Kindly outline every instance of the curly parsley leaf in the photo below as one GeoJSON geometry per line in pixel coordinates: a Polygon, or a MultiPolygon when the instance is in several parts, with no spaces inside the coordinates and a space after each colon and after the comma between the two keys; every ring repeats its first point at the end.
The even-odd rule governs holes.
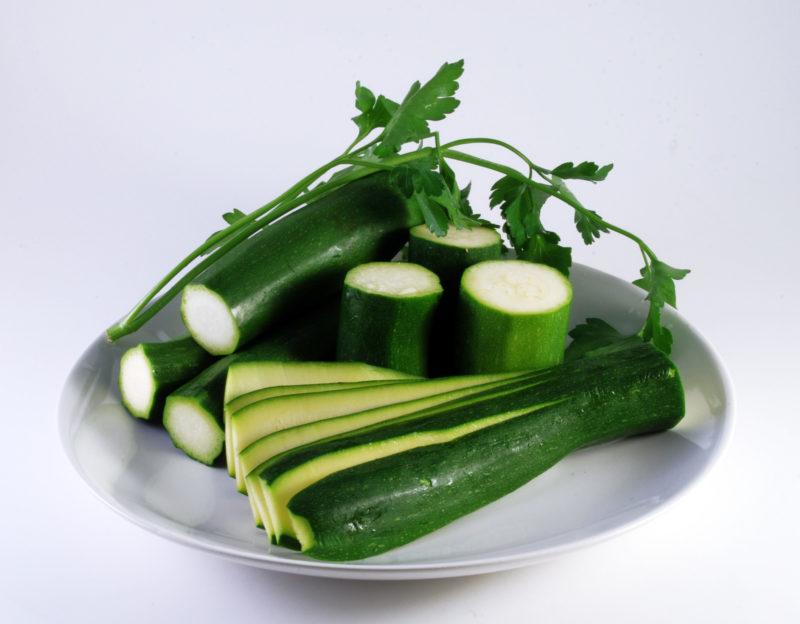
{"type": "Polygon", "coordinates": [[[519,257],[551,266],[568,276],[572,262],[571,257],[571,249],[560,245],[560,238],[553,232],[546,230],[541,222],[541,210],[549,195],[515,178],[503,176],[492,187],[490,198],[490,207],[499,207],[505,223],[503,228],[519,257]]]}
{"type": "Polygon", "coordinates": [[[572,162],[565,162],[553,169],[551,173],[561,179],[576,179],[589,181],[594,183],[605,180],[608,174],[613,168],[613,164],[608,164],[604,166],[600,167],[595,163],[590,161],[585,161],[575,166],[572,162]]]}
{"type": "Polygon", "coordinates": [[[441,120],[456,109],[460,102],[453,97],[459,86],[457,81],[463,72],[463,59],[453,63],[445,63],[428,82],[423,85],[416,81],[398,107],[394,110],[386,124],[376,151],[379,156],[385,157],[396,153],[404,143],[421,141],[432,133],[427,122],[441,120]]]}
{"type": "Polygon", "coordinates": [[[399,106],[397,103],[382,95],[380,95],[376,98],[372,91],[358,82],[356,82],[355,97],[356,95],[355,106],[361,113],[351,119],[357,126],[359,130],[359,136],[367,136],[373,129],[385,127],[399,106]]]}
{"type": "Polygon", "coordinates": [[[568,361],[580,358],[597,349],[608,346],[625,338],[619,331],[602,319],[596,318],[587,318],[584,324],[578,325],[569,332],[572,341],[565,351],[565,360],[568,361]]]}

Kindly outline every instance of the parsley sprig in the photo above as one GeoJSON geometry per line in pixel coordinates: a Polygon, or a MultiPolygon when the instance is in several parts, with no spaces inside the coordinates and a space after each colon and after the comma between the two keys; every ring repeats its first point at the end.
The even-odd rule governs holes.
{"type": "MultiPolygon", "coordinates": [[[[426,83],[414,82],[400,103],[374,92],[360,82],[355,83],[355,104],[358,114],[352,118],[358,130],[355,139],[343,152],[307,175],[277,197],[249,214],[236,209],[223,215],[227,227],[215,233],[182,260],[153,287],[125,317],[106,331],[112,341],[137,330],[176,296],[187,283],[245,239],[287,213],[316,200],[345,185],[379,170],[388,171],[392,185],[419,209],[431,231],[442,237],[451,226],[461,228],[485,223],[471,208],[469,197],[470,185],[460,188],[449,162],[456,161],[490,170],[502,175],[491,188],[489,207],[499,208],[504,222],[503,229],[518,257],[550,265],[568,276],[572,261],[572,252],[555,232],[546,229],[541,220],[542,209],[553,197],[573,210],[575,226],[585,244],[591,244],[610,231],[623,236],[638,245],[644,262],[640,278],[632,282],[645,291],[650,310],[638,336],[669,354],[673,338],[661,319],[664,305],[676,306],[675,281],[684,278],[690,271],[669,266],[638,236],[605,220],[596,212],[583,206],[565,181],[603,182],[614,167],[610,164],[600,166],[590,161],[566,162],[550,169],[537,165],[515,146],[495,138],[473,137],[442,143],[438,132],[431,129],[430,122],[441,121],[458,108],[460,102],[455,97],[464,62],[444,63],[426,83]],[[523,171],[457,149],[484,144],[498,146],[517,157],[524,165],[523,171]]],[[[567,356],[581,355],[619,339],[621,334],[600,319],[589,319],[570,333],[574,339],[567,356]]]]}

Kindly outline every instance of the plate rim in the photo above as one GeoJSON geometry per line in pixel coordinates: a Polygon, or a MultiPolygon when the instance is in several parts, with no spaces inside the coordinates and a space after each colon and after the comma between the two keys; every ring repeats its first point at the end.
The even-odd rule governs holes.
{"type": "MultiPolygon", "coordinates": [[[[77,459],[70,435],[65,405],[68,384],[86,355],[99,342],[106,342],[104,333],[90,343],[70,369],[62,387],[58,404],[58,428],[62,449],[74,469],[96,497],[129,522],[162,538],[233,561],[268,570],[304,575],[369,580],[405,580],[465,576],[513,569],[547,560],[606,541],[639,527],[658,516],[691,492],[714,470],[729,446],[733,435],[737,401],[731,375],[717,349],[696,326],[673,308],[668,311],[681,320],[709,353],[721,380],[725,401],[721,416],[720,434],[707,463],[678,490],[665,499],[656,507],[631,520],[585,537],[564,543],[529,551],[501,556],[487,556],[447,562],[395,563],[369,564],[307,560],[288,560],[266,552],[261,555],[241,551],[235,547],[216,543],[160,525],[156,522],[140,516],[119,503],[88,476],[77,459]]],[[[574,263],[583,271],[600,274],[630,288],[630,283],[610,273],[579,263],[574,263]]]]}

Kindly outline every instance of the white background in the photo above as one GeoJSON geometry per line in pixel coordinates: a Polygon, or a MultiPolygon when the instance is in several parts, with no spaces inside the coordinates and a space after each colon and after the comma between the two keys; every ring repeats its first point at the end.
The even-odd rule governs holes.
{"type": "MultiPolygon", "coordinates": [[[[0,620],[10,622],[270,621],[605,622],[788,622],[800,619],[796,564],[799,553],[798,275],[795,242],[800,224],[800,43],[800,5],[793,2],[461,2],[274,3],[204,2],[2,2],[0,14],[0,375],[3,402],[2,491],[0,521],[0,620]],[[379,584],[303,578],[253,570],[161,540],[123,521],[97,501],[70,468],[59,446],[54,416],[60,389],[72,363],[106,325],[120,315],[180,256],[221,225],[219,214],[234,207],[252,210],[351,141],[352,89],[356,78],[398,100],[412,80],[428,78],[443,61],[466,57],[460,110],[441,127],[445,138],[481,135],[510,139],[547,167],[572,158],[616,163],[607,183],[577,188],[585,202],[610,220],[642,234],[669,263],[694,270],[677,291],[681,311],[715,343],[732,371],[739,401],[737,429],[730,450],[706,481],[672,509],[640,530],[594,548],[528,569],[467,579],[379,584]]],[[[572,233],[569,214],[553,204],[544,218],[576,245],[575,258],[632,280],[640,264],[635,248],[610,236],[586,249],[572,233]]],[[[484,205],[489,178],[461,168],[461,176],[474,179],[476,204],[484,205]]]]}

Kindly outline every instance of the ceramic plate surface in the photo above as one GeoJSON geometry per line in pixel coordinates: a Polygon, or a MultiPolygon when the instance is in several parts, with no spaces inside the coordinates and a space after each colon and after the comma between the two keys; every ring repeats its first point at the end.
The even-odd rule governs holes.
{"type": "MultiPolygon", "coordinates": [[[[719,455],[732,429],[733,391],[722,362],[707,341],[674,310],[665,311],[665,321],[675,336],[673,358],[680,369],[686,392],[686,418],[672,431],[582,449],[508,496],[413,543],[371,559],[347,563],[324,563],[267,543],[263,532],[253,526],[248,502],[222,468],[209,468],[193,461],[174,448],[162,428],[131,418],[120,404],[116,381],[120,355],[127,347],[141,340],[167,339],[184,333],[174,306],[159,314],[144,330],[113,345],[99,337],[83,354],[66,381],[60,404],[59,423],[65,451],[81,476],[102,500],[127,519],[163,537],[253,566],[300,574],[361,579],[417,579],[481,573],[522,566],[598,542],[641,524],[678,498],[703,475],[719,455]]],[[[573,325],[590,316],[601,317],[622,331],[634,333],[646,311],[641,291],[621,279],[577,264],[571,278],[574,286],[573,325]]]]}

